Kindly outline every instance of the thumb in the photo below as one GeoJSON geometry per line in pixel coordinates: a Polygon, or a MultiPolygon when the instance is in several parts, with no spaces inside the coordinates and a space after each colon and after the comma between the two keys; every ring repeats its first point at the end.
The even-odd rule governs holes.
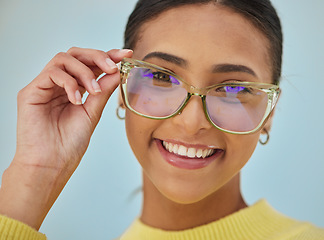
{"type": "Polygon", "coordinates": [[[89,117],[92,123],[94,128],[97,124],[98,123],[104,108],[111,95],[115,90],[118,86],[120,81],[120,74],[121,73],[117,72],[114,74],[104,75],[103,77],[98,80],[98,82],[102,91],[100,94],[93,95],[89,95],[86,100],[83,106],[89,117]]]}

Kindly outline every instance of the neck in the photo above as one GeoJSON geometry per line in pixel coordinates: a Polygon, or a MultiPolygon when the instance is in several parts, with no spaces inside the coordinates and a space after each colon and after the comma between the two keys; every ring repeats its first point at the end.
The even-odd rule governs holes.
{"type": "Polygon", "coordinates": [[[144,174],[143,181],[143,190],[144,192],[142,213],[140,218],[143,223],[156,228],[173,231],[188,229],[206,224],[217,220],[233,213],[247,206],[242,197],[240,190],[240,178],[239,174],[232,178],[231,181],[215,192],[202,200],[198,202],[186,204],[177,203],[167,198],[159,192],[149,179],[144,174]]]}

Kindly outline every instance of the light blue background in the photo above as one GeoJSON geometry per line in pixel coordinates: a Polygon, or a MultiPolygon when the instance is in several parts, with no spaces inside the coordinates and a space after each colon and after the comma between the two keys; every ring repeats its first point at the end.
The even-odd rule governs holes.
{"type": "MultiPolygon", "coordinates": [[[[324,145],[324,70],[324,33],[323,29],[324,17],[324,2],[320,0],[303,1],[299,0],[275,0],[274,3],[282,19],[285,36],[285,48],[282,86],[283,91],[275,116],[270,142],[267,146],[258,146],[254,155],[243,171],[242,182],[243,193],[249,205],[261,198],[265,198],[278,210],[297,219],[310,221],[324,228],[324,159],[323,155],[324,145]]],[[[65,51],[72,46],[95,48],[105,50],[122,47],[122,37],[127,18],[136,0],[119,0],[67,1],[63,0],[45,1],[0,0],[0,73],[1,85],[0,104],[1,118],[0,131],[1,173],[8,166],[15,153],[16,111],[16,96],[18,91],[31,81],[57,52],[65,51]]],[[[120,235],[139,213],[141,206],[141,193],[133,196],[132,192],[141,186],[140,168],[132,154],[127,142],[124,129],[124,123],[115,117],[115,110],[117,103],[116,93],[111,99],[105,110],[101,121],[93,136],[90,146],[81,164],[72,177],[48,215],[41,229],[51,239],[111,239],[120,235]]]]}

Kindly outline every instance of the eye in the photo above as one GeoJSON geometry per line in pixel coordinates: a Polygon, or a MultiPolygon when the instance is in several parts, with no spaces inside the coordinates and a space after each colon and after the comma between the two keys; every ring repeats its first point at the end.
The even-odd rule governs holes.
{"type": "Polygon", "coordinates": [[[223,87],[226,93],[236,94],[243,93],[251,93],[251,92],[248,88],[241,86],[225,86],[223,87]]]}
{"type": "Polygon", "coordinates": [[[171,84],[180,85],[180,82],[173,76],[169,74],[159,71],[154,71],[151,69],[144,69],[141,75],[142,78],[148,78],[153,80],[155,82],[153,83],[158,83],[158,82],[166,84],[171,84]]]}
{"type": "Polygon", "coordinates": [[[178,80],[174,77],[171,75],[161,72],[153,72],[152,74],[154,78],[154,80],[162,81],[163,82],[173,84],[179,85],[180,84],[178,80]]]}
{"type": "Polygon", "coordinates": [[[223,102],[228,103],[235,104],[239,103],[241,104],[249,102],[253,99],[258,95],[258,90],[250,87],[237,85],[224,85],[226,86],[219,87],[208,93],[209,96],[213,96],[217,98],[223,102]]]}
{"type": "Polygon", "coordinates": [[[153,72],[153,74],[154,78],[159,80],[167,82],[171,82],[171,76],[167,74],[160,72],[153,72]]]}
{"type": "Polygon", "coordinates": [[[150,69],[145,69],[143,72],[142,77],[145,78],[150,78],[156,80],[160,80],[166,82],[171,82],[171,76],[162,72],[152,72],[152,70],[150,69]]]}
{"type": "Polygon", "coordinates": [[[227,94],[234,95],[248,93],[252,93],[251,89],[247,88],[249,87],[237,86],[225,86],[221,87],[217,88],[216,87],[215,92],[227,94]]]}

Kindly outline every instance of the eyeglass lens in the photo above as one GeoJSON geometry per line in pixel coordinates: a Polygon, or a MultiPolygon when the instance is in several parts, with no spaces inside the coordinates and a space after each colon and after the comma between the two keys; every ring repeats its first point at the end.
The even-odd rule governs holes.
{"type": "MultiPolygon", "coordinates": [[[[265,114],[268,104],[268,97],[266,93],[258,89],[239,85],[237,86],[222,86],[211,89],[207,92],[206,99],[206,104],[207,112],[211,121],[220,128],[231,131],[240,132],[250,131],[256,128],[262,120],[265,114]]],[[[167,117],[171,115],[181,108],[187,97],[187,90],[183,87],[184,83],[178,80],[171,75],[158,71],[147,68],[135,67],[130,70],[127,80],[126,95],[129,105],[137,112],[150,117],[167,117]]]]}

